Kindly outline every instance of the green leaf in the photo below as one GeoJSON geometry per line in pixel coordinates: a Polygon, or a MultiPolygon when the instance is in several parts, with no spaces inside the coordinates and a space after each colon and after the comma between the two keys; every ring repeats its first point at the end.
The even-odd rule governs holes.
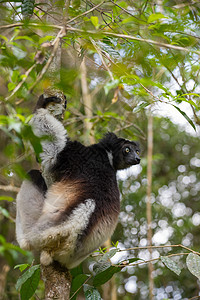
{"type": "Polygon", "coordinates": [[[135,261],[141,260],[143,259],[137,258],[129,258],[128,261],[130,263],[137,262],[135,261]]]}
{"type": "Polygon", "coordinates": [[[27,300],[31,298],[34,294],[38,286],[40,279],[40,269],[36,269],[35,271],[30,278],[27,279],[25,283],[21,286],[20,292],[21,300],[27,300]]]}
{"type": "Polygon", "coordinates": [[[84,285],[84,291],[85,299],[88,300],[101,300],[101,296],[97,289],[96,289],[93,287],[88,285],[84,285]]]}
{"type": "Polygon", "coordinates": [[[9,214],[8,210],[4,209],[6,208],[0,207],[0,214],[1,214],[6,217],[9,218],[10,218],[10,214],[9,214]]]}
{"type": "Polygon", "coordinates": [[[117,78],[116,80],[110,81],[107,83],[106,84],[104,87],[105,93],[107,95],[111,89],[116,88],[118,86],[119,82],[119,81],[117,78]]]}
{"type": "Polygon", "coordinates": [[[189,254],[188,255],[186,261],[187,266],[190,272],[200,280],[200,256],[196,254],[192,253],[191,253],[189,254]]]}
{"type": "Polygon", "coordinates": [[[183,116],[184,118],[185,116],[185,118],[193,128],[196,132],[196,128],[193,122],[192,121],[185,112],[184,112],[178,107],[172,104],[183,116]]]}
{"type": "Polygon", "coordinates": [[[12,202],[13,201],[14,201],[13,197],[5,196],[0,196],[0,201],[3,201],[1,200],[6,201],[12,202]]]}
{"type": "Polygon", "coordinates": [[[19,290],[20,290],[22,286],[28,279],[32,277],[36,270],[40,270],[40,265],[35,265],[31,267],[28,270],[22,274],[17,281],[16,285],[16,289],[19,290]]]}
{"type": "Polygon", "coordinates": [[[93,271],[94,271],[96,275],[102,272],[107,269],[111,266],[111,263],[107,261],[106,262],[102,261],[98,261],[100,262],[95,263],[93,267],[93,271]]]}
{"type": "Polygon", "coordinates": [[[111,266],[109,267],[105,270],[99,273],[94,277],[93,284],[95,286],[99,286],[105,283],[112,278],[112,276],[116,273],[120,272],[121,270],[121,268],[116,266],[111,266]]]}
{"type": "Polygon", "coordinates": [[[175,262],[171,259],[170,258],[165,256],[162,256],[160,257],[162,262],[163,262],[165,266],[178,275],[180,275],[181,271],[180,267],[178,266],[176,262],[175,262]]]}
{"type": "MultiPolygon", "coordinates": [[[[79,290],[80,287],[83,286],[84,282],[88,279],[89,275],[85,274],[80,274],[74,278],[73,279],[71,287],[71,295],[72,295],[78,290],[79,290]]],[[[74,299],[74,298],[75,297],[71,298],[74,299]]]]}
{"type": "Polygon", "coordinates": [[[96,16],[91,16],[90,21],[91,19],[92,24],[97,28],[98,26],[99,20],[98,22],[98,17],[96,16]]]}
{"type": "Polygon", "coordinates": [[[189,100],[183,97],[185,95],[181,95],[183,96],[181,97],[174,98],[178,101],[183,101],[187,103],[188,103],[193,106],[198,110],[200,109],[200,106],[199,108],[193,100],[189,100]]]}
{"type": "Polygon", "coordinates": [[[101,272],[102,272],[107,269],[111,266],[111,262],[108,260],[111,258],[117,253],[117,249],[112,249],[108,252],[106,252],[100,260],[94,264],[93,269],[96,275],[97,274],[101,272]]]}
{"type": "Polygon", "coordinates": [[[167,18],[167,17],[160,13],[154,13],[156,14],[151,14],[148,19],[147,22],[150,23],[151,23],[158,20],[165,18],[167,18]]]}
{"type": "Polygon", "coordinates": [[[15,269],[19,268],[19,269],[22,273],[27,267],[31,267],[30,266],[29,264],[20,264],[18,265],[17,265],[13,268],[15,269]]]}
{"type": "Polygon", "coordinates": [[[144,109],[146,107],[150,105],[150,103],[148,102],[143,102],[145,101],[141,102],[133,109],[133,111],[134,113],[139,112],[139,111],[144,109]]]}
{"type": "Polygon", "coordinates": [[[101,261],[106,261],[114,256],[118,251],[117,249],[111,249],[110,251],[105,253],[101,259],[101,261]]]}

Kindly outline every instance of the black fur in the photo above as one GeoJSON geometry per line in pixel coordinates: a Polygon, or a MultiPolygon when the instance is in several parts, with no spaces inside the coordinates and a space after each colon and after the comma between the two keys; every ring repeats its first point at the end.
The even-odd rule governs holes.
{"type": "Polygon", "coordinates": [[[117,170],[123,169],[140,162],[139,156],[135,153],[139,150],[139,145],[134,142],[119,138],[113,133],[108,133],[99,143],[87,147],[76,141],[72,141],[68,140],[65,147],[62,152],[59,153],[56,164],[52,169],[52,174],[57,182],[63,181],[63,184],[70,179],[76,187],[76,182],[81,183],[81,191],[79,196],[75,202],[67,207],[61,219],[59,219],[59,223],[62,223],[71,212],[81,203],[87,198],[95,199],[96,203],[96,207],[88,226],[83,233],[83,235],[87,235],[90,230],[101,216],[105,215],[113,211],[113,214],[119,214],[120,205],[119,192],[116,177],[117,170]],[[108,157],[108,152],[112,153],[113,157],[113,167],[111,164],[108,157]],[[124,147],[130,147],[131,150],[129,154],[124,154],[123,151],[124,147]]]}
{"type": "MultiPolygon", "coordinates": [[[[49,105],[47,104],[54,103],[60,103],[62,102],[62,98],[61,100],[60,98],[56,96],[52,96],[48,97],[45,98],[43,94],[41,94],[37,102],[36,106],[34,110],[34,113],[37,109],[44,108],[45,108],[49,105]]],[[[65,110],[67,106],[67,102],[65,94],[64,96],[65,100],[64,106],[65,110]]]]}
{"type": "Polygon", "coordinates": [[[28,176],[34,185],[38,187],[38,188],[42,193],[44,196],[47,190],[47,187],[44,179],[40,171],[35,169],[32,170],[30,170],[27,175],[28,175],[28,176]]]}

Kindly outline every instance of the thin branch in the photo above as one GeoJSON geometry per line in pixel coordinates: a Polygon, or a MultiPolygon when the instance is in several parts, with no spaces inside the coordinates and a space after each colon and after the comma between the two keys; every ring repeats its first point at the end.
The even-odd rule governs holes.
{"type": "MultiPolygon", "coordinates": [[[[124,263],[120,265],[112,264],[112,266],[123,268],[126,267],[133,267],[138,265],[150,263],[156,261],[161,260],[161,257],[156,257],[158,258],[155,258],[147,260],[142,260],[141,258],[141,261],[134,263],[124,263]]],[[[175,254],[171,254],[165,256],[167,257],[171,257],[184,255],[188,255],[190,253],[177,253],[175,254]]]]}
{"type": "Polygon", "coordinates": [[[36,62],[35,64],[30,67],[23,76],[23,77],[22,81],[18,84],[9,96],[5,98],[6,101],[10,99],[22,86],[24,84],[30,73],[34,68],[37,64],[36,62]]]}
{"type": "Polygon", "coordinates": [[[70,0],[65,0],[65,3],[64,7],[65,9],[63,17],[63,22],[62,23],[64,27],[68,19],[69,15],[68,13],[70,4],[70,0]]]}
{"type": "Polygon", "coordinates": [[[101,50],[97,45],[96,43],[91,37],[90,40],[97,52],[102,62],[102,63],[107,70],[111,78],[111,80],[115,80],[114,79],[113,75],[109,68],[105,62],[101,53],[101,50]]]}
{"type": "Polygon", "coordinates": [[[61,38],[66,34],[65,30],[62,26],[60,30],[52,44],[53,48],[53,50],[46,64],[38,76],[36,81],[32,86],[30,89],[30,94],[34,88],[40,81],[44,75],[47,71],[51,64],[54,58],[59,46],[61,38]]]}
{"type": "MultiPolygon", "coordinates": [[[[60,20],[56,18],[54,17],[56,16],[54,16],[47,11],[41,8],[41,7],[37,5],[34,7],[37,7],[39,11],[40,9],[45,15],[49,16],[53,19],[58,22],[60,22],[60,20]]],[[[46,24],[45,25],[41,19],[41,21],[45,26],[46,24]]]]}
{"type": "Polygon", "coordinates": [[[8,185],[4,186],[6,185],[0,185],[0,190],[11,192],[13,192],[18,193],[20,189],[21,188],[15,187],[17,186],[8,185]]]}
{"type": "Polygon", "coordinates": [[[105,1],[106,0],[103,1],[97,5],[91,8],[90,10],[86,11],[83,13],[73,18],[66,22],[66,24],[68,24],[83,16],[88,14],[89,13],[93,11],[102,5],[105,1]]]}
{"type": "MultiPolygon", "coordinates": [[[[177,248],[179,247],[191,252],[200,256],[200,252],[197,252],[187,247],[182,245],[183,244],[178,244],[176,245],[167,245],[151,246],[144,246],[134,247],[123,249],[117,249],[117,252],[129,251],[136,250],[140,250],[152,248],[152,249],[167,248],[177,248]]],[[[98,255],[94,255],[92,256],[96,256],[98,255]]]]}
{"type": "MultiPolygon", "coordinates": [[[[1,30],[8,29],[18,27],[24,26],[24,23],[20,23],[20,22],[18,23],[11,24],[7,25],[4,25],[0,26],[0,30],[3,29],[1,30]]],[[[64,27],[60,25],[46,24],[42,24],[43,28],[47,27],[48,28],[52,28],[60,30],[64,27]]],[[[41,24],[34,23],[30,23],[29,26],[32,27],[41,27],[41,24]]]]}
{"type": "Polygon", "coordinates": [[[124,251],[137,250],[146,249],[153,248],[151,249],[162,248],[177,248],[179,247],[191,252],[195,254],[200,255],[200,253],[193,250],[187,247],[182,245],[183,244],[179,244],[175,245],[166,245],[154,246],[150,246],[136,247],[125,249],[119,250],[119,252],[124,251]]]}
{"type": "MultiPolygon", "coordinates": [[[[167,44],[162,42],[158,42],[153,40],[141,38],[135,37],[130,35],[111,33],[113,32],[102,32],[103,35],[112,36],[112,37],[129,39],[132,40],[136,40],[142,42],[144,42],[156,45],[160,47],[162,47],[176,50],[183,51],[188,53],[191,52],[196,53],[200,55],[200,51],[191,49],[184,48],[184,47],[167,44]]],[[[67,27],[68,30],[71,31],[83,33],[91,34],[97,34],[97,32],[93,31],[85,31],[77,28],[71,27],[67,27]]],[[[98,32],[99,34],[101,33],[99,32],[98,32]]]]}
{"type": "MultiPolygon", "coordinates": [[[[102,32],[103,35],[108,36],[112,36],[112,37],[128,39],[132,40],[136,40],[142,42],[153,44],[159,46],[157,47],[162,47],[172,49],[181,51],[189,53],[190,52],[196,53],[196,54],[200,55],[200,51],[191,49],[183,48],[185,47],[177,46],[173,45],[155,41],[153,40],[135,37],[130,35],[120,34],[109,32],[102,32]]],[[[100,34],[101,32],[91,31],[87,31],[76,28],[69,26],[67,26],[65,30],[87,34],[96,35],[97,33],[100,34]]],[[[0,26],[0,30],[16,27],[24,26],[24,23],[19,23],[21,22],[18,23],[0,26]]],[[[63,29],[63,26],[57,25],[49,25],[45,24],[44,27],[54,28],[59,30],[63,29]]],[[[29,26],[37,27],[41,27],[41,25],[39,24],[34,23],[30,23],[29,26]]]]}
{"type": "Polygon", "coordinates": [[[76,295],[83,286],[85,284],[94,276],[92,274],[91,276],[87,278],[83,284],[77,289],[69,299],[70,300],[76,295]]]}
{"type": "Polygon", "coordinates": [[[114,1],[110,0],[114,5],[118,7],[123,11],[136,19],[141,21],[145,22],[145,21],[135,16],[127,10],[116,3],[114,1]]]}

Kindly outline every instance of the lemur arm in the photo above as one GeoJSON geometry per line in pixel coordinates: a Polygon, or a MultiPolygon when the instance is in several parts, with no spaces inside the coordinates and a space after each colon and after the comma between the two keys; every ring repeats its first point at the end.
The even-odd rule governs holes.
{"type": "Polygon", "coordinates": [[[51,168],[55,163],[58,155],[62,151],[65,146],[67,139],[67,134],[65,129],[61,122],[57,118],[52,115],[52,106],[49,105],[49,103],[54,104],[54,106],[59,105],[63,107],[60,99],[56,97],[48,97],[46,98],[42,95],[41,95],[36,106],[36,110],[34,115],[30,122],[34,133],[36,136],[42,138],[41,143],[43,151],[40,155],[41,161],[42,172],[46,182],[47,186],[51,185],[53,180],[50,175],[49,172],[51,168]]]}

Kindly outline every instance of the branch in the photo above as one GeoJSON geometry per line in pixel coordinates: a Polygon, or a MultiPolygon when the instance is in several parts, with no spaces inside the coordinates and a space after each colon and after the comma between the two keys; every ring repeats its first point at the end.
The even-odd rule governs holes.
{"type": "MultiPolygon", "coordinates": [[[[142,264],[152,263],[153,261],[157,261],[161,259],[161,257],[157,257],[157,258],[147,260],[143,260],[135,263],[124,263],[120,265],[111,264],[114,266],[122,268],[131,266],[132,267],[142,264]]],[[[179,253],[166,255],[166,257],[171,257],[176,256],[187,255],[190,253],[185,253],[185,252],[183,253],[179,253]]]]}
{"type": "Polygon", "coordinates": [[[97,46],[96,42],[90,37],[90,40],[97,52],[102,62],[102,63],[107,70],[111,78],[111,80],[114,80],[114,78],[109,68],[105,62],[101,53],[101,49],[97,46]]]}
{"type": "Polygon", "coordinates": [[[20,188],[10,185],[5,185],[7,186],[1,185],[0,186],[0,190],[13,192],[18,193],[20,189],[20,188]]]}
{"type": "MultiPolygon", "coordinates": [[[[118,38],[122,38],[126,39],[135,40],[142,42],[144,42],[156,45],[160,47],[162,47],[176,50],[183,51],[188,53],[191,52],[196,53],[199,55],[200,55],[200,51],[191,49],[183,48],[185,47],[177,46],[156,41],[148,39],[140,38],[133,36],[129,35],[119,34],[111,32],[102,32],[102,35],[115,37],[118,38]]],[[[77,32],[93,35],[99,34],[101,34],[101,32],[89,31],[85,31],[77,28],[71,27],[67,27],[67,30],[77,32]]]]}
{"type": "Polygon", "coordinates": [[[102,5],[105,1],[106,0],[103,1],[97,5],[93,7],[89,10],[77,16],[72,19],[70,19],[70,20],[65,23],[68,24],[74,21],[80,17],[81,17],[88,14],[89,13],[93,11],[102,5]]]}
{"type": "MultiPolygon", "coordinates": [[[[106,32],[102,32],[102,35],[116,37],[116,38],[120,38],[132,40],[136,40],[138,41],[156,45],[159,47],[167,48],[185,52],[189,53],[191,52],[200,55],[200,51],[191,49],[184,48],[184,47],[167,44],[162,42],[158,42],[153,40],[141,38],[129,35],[113,33],[114,32],[108,32],[104,31],[106,32]]],[[[76,28],[69,26],[68,27],[67,25],[66,30],[70,31],[77,32],[85,34],[95,35],[99,34],[100,36],[101,32],[93,31],[87,31],[76,28]]],[[[0,30],[3,29],[1,30],[17,27],[24,26],[24,23],[19,23],[21,22],[18,23],[0,26],[0,30]]],[[[43,27],[46,28],[44,27],[52,28],[60,30],[63,29],[63,26],[57,25],[52,25],[44,24],[43,27]]],[[[36,23],[30,23],[29,26],[36,27],[41,27],[41,25],[36,23]]]]}
{"type": "Polygon", "coordinates": [[[15,88],[9,96],[5,98],[6,101],[10,99],[21,87],[25,82],[30,73],[34,68],[37,64],[38,63],[36,63],[32,65],[26,72],[23,76],[24,76],[22,80],[15,88]]]}
{"type": "Polygon", "coordinates": [[[55,262],[54,261],[52,265],[46,266],[41,265],[42,275],[42,279],[44,280],[45,284],[45,299],[48,300],[55,299],[64,300],[68,300],[70,295],[71,279],[71,275],[69,271],[65,268],[62,267],[59,263],[55,262]]]}
{"type": "Polygon", "coordinates": [[[60,42],[61,39],[66,35],[65,28],[61,26],[61,30],[60,30],[52,44],[53,48],[53,50],[46,64],[38,76],[36,81],[32,86],[30,89],[30,94],[34,88],[39,82],[42,78],[49,68],[54,58],[59,46],[60,42]]]}
{"type": "Polygon", "coordinates": [[[87,82],[87,72],[85,60],[85,57],[84,57],[80,67],[81,77],[82,96],[84,107],[86,118],[84,120],[86,132],[86,136],[87,135],[89,140],[91,144],[95,143],[94,134],[93,130],[92,129],[92,123],[88,120],[91,119],[93,117],[92,100],[91,93],[90,95],[89,90],[87,82]]]}
{"type": "MultiPolygon", "coordinates": [[[[147,165],[147,202],[146,206],[147,222],[147,236],[148,246],[152,246],[152,210],[151,203],[152,183],[152,167],[153,147],[153,117],[150,109],[148,120],[148,144],[147,165]]],[[[153,292],[154,287],[153,270],[154,272],[153,264],[150,262],[148,266],[149,287],[150,299],[154,299],[153,292]]],[[[149,249],[150,259],[152,256],[152,248],[150,247],[149,249]]]]}

